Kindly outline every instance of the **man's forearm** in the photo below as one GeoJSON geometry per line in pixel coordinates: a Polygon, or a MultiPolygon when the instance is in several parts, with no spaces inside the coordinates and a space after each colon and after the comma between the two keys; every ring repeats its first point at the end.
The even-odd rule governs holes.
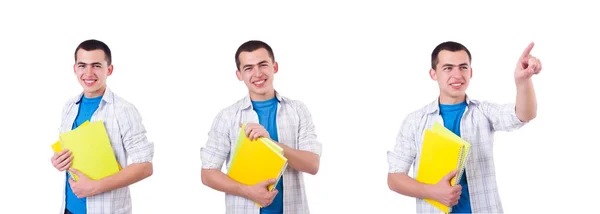
{"type": "Polygon", "coordinates": [[[131,185],[148,177],[153,174],[153,167],[151,162],[146,162],[144,163],[135,163],[128,166],[123,169],[117,173],[113,175],[99,180],[99,192],[101,193],[109,191],[131,185]]]}
{"type": "Polygon", "coordinates": [[[289,166],[296,170],[314,175],[318,173],[320,162],[320,158],[318,155],[311,152],[299,150],[294,149],[284,144],[278,143],[283,148],[284,152],[284,156],[288,159],[289,166]]]}
{"type": "Polygon", "coordinates": [[[406,174],[402,173],[388,173],[388,185],[390,189],[400,194],[411,197],[424,199],[425,198],[430,198],[428,189],[428,185],[419,182],[410,177],[406,174]]]}
{"type": "Polygon", "coordinates": [[[221,171],[216,169],[201,169],[201,179],[203,184],[212,188],[219,191],[243,197],[248,199],[246,188],[247,186],[235,181],[221,171]]]}
{"type": "Polygon", "coordinates": [[[537,102],[532,80],[529,79],[521,83],[517,84],[517,91],[516,104],[515,109],[517,117],[523,122],[527,122],[535,118],[537,113],[537,102]]]}

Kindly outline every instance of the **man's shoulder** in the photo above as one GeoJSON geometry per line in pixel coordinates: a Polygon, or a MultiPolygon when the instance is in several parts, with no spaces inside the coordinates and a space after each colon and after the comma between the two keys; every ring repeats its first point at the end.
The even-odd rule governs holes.
{"type": "Polygon", "coordinates": [[[281,101],[280,102],[286,105],[288,105],[296,109],[300,108],[304,110],[307,110],[307,106],[306,105],[303,101],[297,99],[293,99],[289,97],[284,96],[280,96],[281,101]]]}
{"type": "Polygon", "coordinates": [[[230,104],[224,108],[223,108],[219,111],[223,112],[232,113],[230,112],[235,112],[239,111],[244,108],[248,101],[249,102],[247,97],[243,97],[234,102],[235,103],[230,104]]]}
{"type": "Polygon", "coordinates": [[[83,93],[79,93],[79,94],[69,97],[64,103],[64,105],[65,107],[70,105],[73,104],[77,103],[80,99],[81,100],[83,93]]]}
{"type": "Polygon", "coordinates": [[[420,108],[416,109],[413,110],[406,115],[405,120],[413,120],[418,118],[422,118],[427,115],[435,112],[436,108],[436,102],[432,102],[425,105],[422,105],[420,108]]]}
{"type": "Polygon", "coordinates": [[[126,99],[120,96],[113,92],[111,92],[110,97],[106,98],[111,102],[119,109],[136,109],[136,107],[133,103],[126,99]],[[110,100],[111,99],[113,100],[110,100]]]}
{"type": "Polygon", "coordinates": [[[226,120],[231,118],[244,108],[247,104],[249,102],[247,97],[244,97],[240,99],[229,105],[225,107],[220,109],[216,116],[215,120],[226,120]]]}

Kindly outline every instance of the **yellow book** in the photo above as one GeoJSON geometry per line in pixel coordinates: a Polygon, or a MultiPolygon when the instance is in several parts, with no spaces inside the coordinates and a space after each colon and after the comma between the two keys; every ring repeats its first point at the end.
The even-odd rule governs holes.
{"type": "MultiPolygon", "coordinates": [[[[471,145],[455,134],[438,123],[435,123],[432,129],[425,130],[416,180],[426,184],[436,184],[445,176],[453,170],[457,170],[457,174],[451,181],[450,185],[454,186],[459,183],[461,177],[464,172],[464,169],[471,145]]],[[[451,208],[444,205],[437,201],[430,199],[423,199],[426,201],[446,213],[450,212],[451,208]]]]}
{"type": "Polygon", "coordinates": [[[254,185],[260,182],[270,179],[277,179],[276,183],[268,186],[268,190],[271,191],[275,188],[287,166],[287,158],[284,157],[282,148],[268,138],[260,138],[252,141],[247,138],[245,134],[245,123],[241,129],[237,144],[233,154],[231,163],[228,172],[228,176],[238,182],[247,185],[254,185]]]}
{"type": "MultiPolygon", "coordinates": [[[[118,163],[115,156],[107,133],[103,121],[91,122],[87,121],[75,129],[67,132],[60,134],[60,140],[51,146],[55,152],[59,152],[64,148],[68,149],[72,154],[73,158],[71,163],[71,167],[81,172],[93,180],[98,180],[116,173],[121,170],[121,166],[118,163]]],[[[78,177],[74,174],[70,175],[77,181],[78,177]]]]}

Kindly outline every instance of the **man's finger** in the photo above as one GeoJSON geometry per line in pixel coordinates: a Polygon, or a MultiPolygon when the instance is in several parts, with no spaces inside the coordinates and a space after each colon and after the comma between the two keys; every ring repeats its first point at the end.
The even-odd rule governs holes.
{"type": "Polygon", "coordinates": [[[264,181],[263,181],[258,184],[258,185],[266,187],[269,185],[273,184],[277,181],[274,179],[269,179],[264,181]]]}
{"type": "Polygon", "coordinates": [[[55,154],[51,157],[55,160],[58,159],[58,158],[67,152],[69,150],[64,149],[62,150],[60,152],[56,153],[53,153],[55,154]]]}
{"type": "Polygon", "coordinates": [[[86,177],[84,174],[73,168],[69,168],[69,171],[76,174],[79,179],[83,178],[81,177],[86,177]]]}
{"type": "Polygon", "coordinates": [[[251,139],[252,140],[251,138],[254,131],[254,129],[247,129],[246,133],[247,137],[251,139]]]}
{"type": "Polygon", "coordinates": [[[69,152],[69,150],[63,148],[60,152],[56,153],[58,156],[65,154],[67,152],[69,152]]]}
{"type": "Polygon", "coordinates": [[[452,171],[442,178],[443,181],[449,181],[458,173],[456,172],[458,171],[454,170],[452,171]]]}
{"type": "Polygon", "coordinates": [[[65,152],[58,157],[57,156],[57,160],[62,161],[68,157],[71,156],[71,152],[67,150],[65,151],[67,152],[65,152]]]}
{"type": "Polygon", "coordinates": [[[528,66],[529,64],[528,68],[530,68],[530,67],[535,70],[538,68],[537,62],[538,62],[536,58],[534,57],[530,57],[528,60],[528,66]]]}
{"type": "Polygon", "coordinates": [[[520,58],[521,59],[525,59],[529,56],[531,51],[534,46],[534,44],[532,41],[525,49],[520,58]]]}
{"type": "Polygon", "coordinates": [[[68,169],[69,168],[71,164],[68,164],[68,165],[58,169],[60,170],[58,171],[63,171],[68,169]]]}
{"type": "Polygon", "coordinates": [[[70,165],[70,164],[72,157],[73,156],[69,156],[69,157],[58,164],[57,168],[63,168],[68,165],[70,165]]]}

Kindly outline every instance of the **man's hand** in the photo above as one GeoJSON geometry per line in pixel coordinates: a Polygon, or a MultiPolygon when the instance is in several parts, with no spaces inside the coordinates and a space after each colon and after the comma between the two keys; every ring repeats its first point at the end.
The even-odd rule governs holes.
{"type": "Polygon", "coordinates": [[[67,169],[71,166],[71,162],[72,158],[71,152],[65,149],[64,149],[58,153],[54,153],[54,154],[51,158],[51,162],[56,169],[62,172],[63,171],[67,169]]]}
{"type": "Polygon", "coordinates": [[[534,45],[532,41],[524,51],[519,59],[516,67],[514,77],[515,75],[515,81],[517,85],[530,79],[534,74],[539,74],[542,69],[542,65],[540,60],[530,54],[531,51],[534,45]]]}
{"type": "MultiPolygon", "coordinates": [[[[249,138],[247,139],[253,140],[257,139],[260,137],[265,137],[270,139],[270,136],[268,132],[262,125],[255,123],[248,123],[245,128],[246,136],[249,138]]],[[[240,127],[242,127],[242,125],[244,124],[240,123],[240,127]]]]}
{"type": "Polygon", "coordinates": [[[246,193],[247,198],[259,204],[264,207],[269,206],[272,202],[274,198],[278,193],[277,189],[273,189],[273,191],[268,191],[268,186],[275,183],[277,181],[274,179],[268,179],[270,180],[263,181],[253,186],[247,186],[246,193]]]}
{"type": "Polygon", "coordinates": [[[441,203],[446,206],[450,207],[456,205],[459,199],[462,192],[462,188],[460,185],[452,186],[450,184],[451,179],[456,176],[456,170],[449,173],[436,184],[430,187],[428,191],[432,199],[437,201],[441,203]]]}
{"type": "Polygon", "coordinates": [[[92,196],[100,193],[100,189],[98,181],[92,180],[88,177],[82,173],[73,168],[71,168],[68,170],[76,175],[77,175],[78,179],[76,182],[72,176],[68,181],[74,194],[79,198],[82,198],[92,196]]]}

